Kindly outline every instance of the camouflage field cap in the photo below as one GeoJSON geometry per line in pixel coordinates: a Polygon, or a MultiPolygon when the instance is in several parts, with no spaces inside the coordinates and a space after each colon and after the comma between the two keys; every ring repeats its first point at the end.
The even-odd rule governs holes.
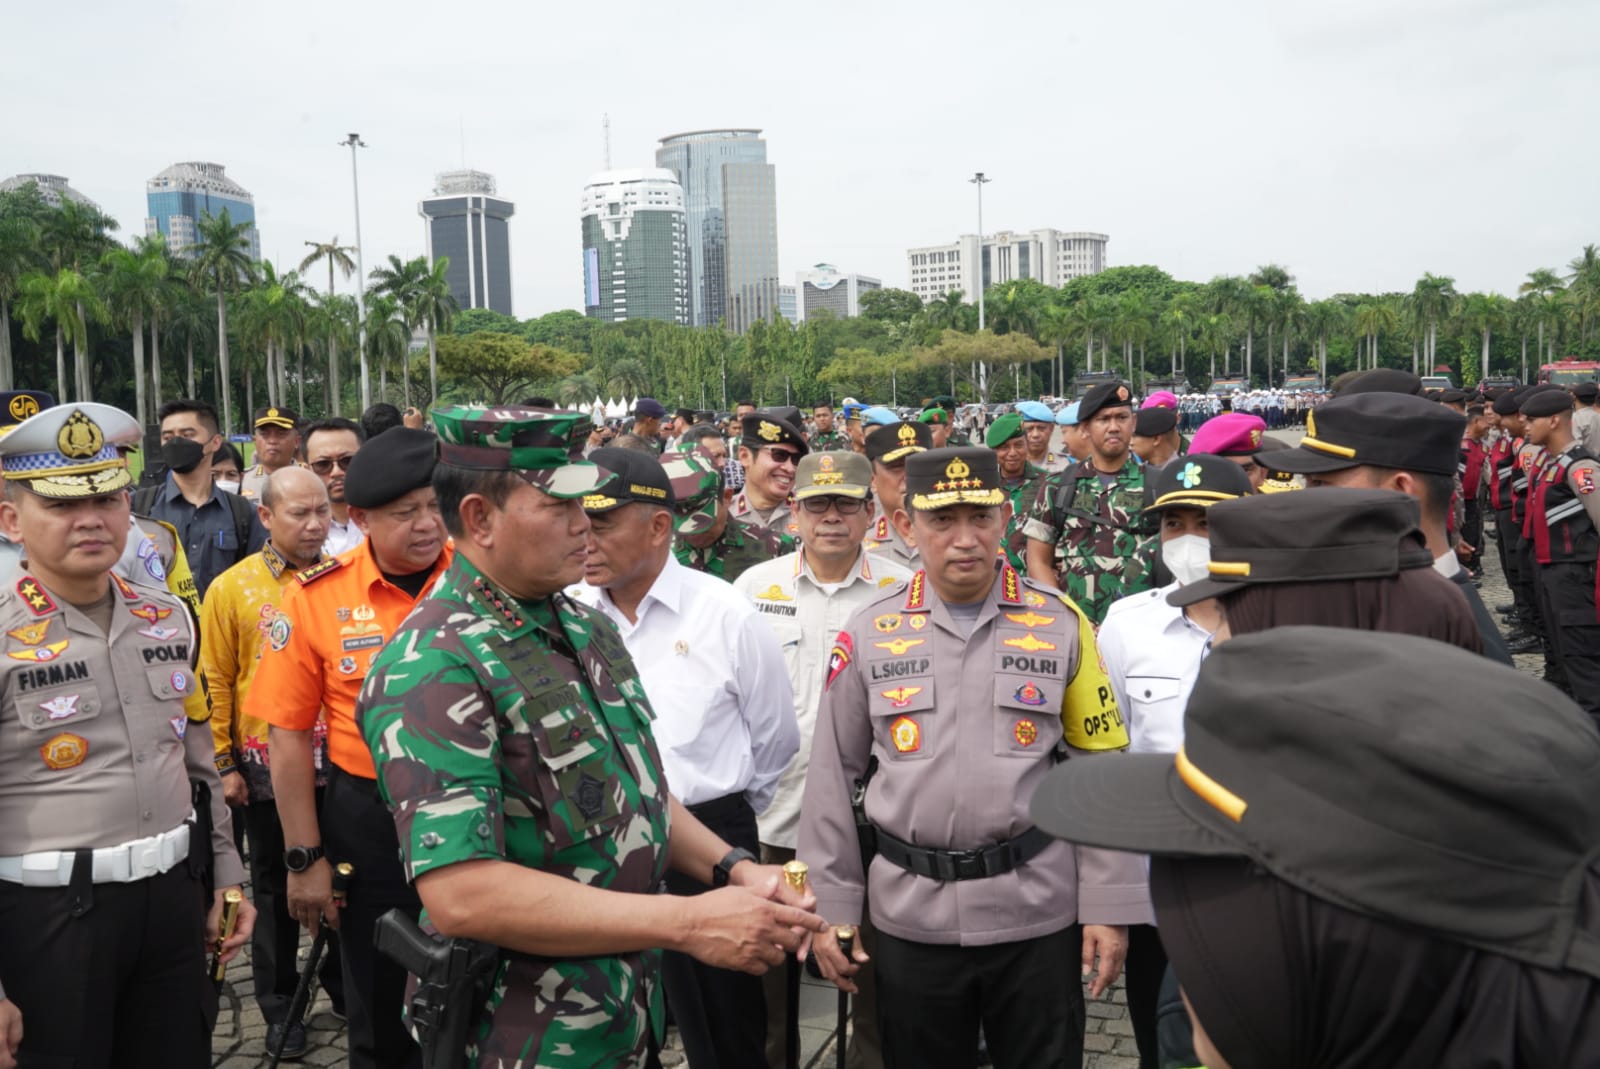
{"type": "Polygon", "coordinates": [[[724,477],[707,454],[699,449],[665,453],[661,459],[661,465],[669,478],[676,501],[674,508],[674,528],[677,534],[687,536],[703,533],[714,525],[724,477]]]}
{"type": "Polygon", "coordinates": [[[46,408],[23,420],[0,440],[0,475],[38,495],[58,499],[91,498],[127,487],[132,480],[117,446],[139,441],[140,427],[131,415],[113,406],[86,401],[46,408]]]}
{"type": "Polygon", "coordinates": [[[582,412],[538,410],[519,406],[486,407],[453,405],[436,408],[431,415],[440,439],[440,461],[459,467],[476,470],[513,470],[533,486],[559,499],[577,499],[597,489],[610,474],[582,456],[592,426],[590,418],[582,412]]]}
{"type": "Polygon", "coordinates": [[[906,501],[913,510],[932,511],[960,504],[995,507],[1005,503],[1006,496],[994,450],[983,447],[951,447],[912,454],[906,463],[906,501]]]}

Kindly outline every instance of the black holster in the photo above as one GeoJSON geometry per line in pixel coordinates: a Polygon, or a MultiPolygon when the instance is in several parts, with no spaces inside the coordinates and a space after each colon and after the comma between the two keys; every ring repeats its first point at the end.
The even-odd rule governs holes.
{"type": "Polygon", "coordinates": [[[213,826],[211,804],[212,795],[208,784],[201,780],[191,780],[191,803],[194,813],[190,822],[190,840],[188,857],[186,863],[189,874],[201,884],[203,907],[209,912],[214,896],[213,826]]]}
{"type": "Polygon", "coordinates": [[[851,798],[851,806],[855,822],[862,866],[862,877],[864,886],[872,859],[878,852],[877,830],[865,813],[865,798],[868,785],[878,769],[878,758],[874,754],[869,760],[862,776],[855,780],[851,798]]]}
{"type": "Polygon", "coordinates": [[[418,985],[408,1001],[407,1013],[421,1050],[423,1069],[466,1069],[467,1049],[502,955],[499,947],[467,939],[442,940],[423,932],[409,916],[398,910],[391,910],[380,917],[375,929],[375,947],[419,979],[418,985]]]}

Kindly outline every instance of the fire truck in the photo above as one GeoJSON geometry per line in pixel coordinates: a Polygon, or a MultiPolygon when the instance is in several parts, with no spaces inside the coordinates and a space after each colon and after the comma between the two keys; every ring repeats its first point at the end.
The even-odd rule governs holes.
{"type": "Polygon", "coordinates": [[[1600,361],[1569,358],[1541,365],[1537,381],[1541,383],[1550,383],[1568,388],[1581,382],[1600,382],[1600,361]]]}

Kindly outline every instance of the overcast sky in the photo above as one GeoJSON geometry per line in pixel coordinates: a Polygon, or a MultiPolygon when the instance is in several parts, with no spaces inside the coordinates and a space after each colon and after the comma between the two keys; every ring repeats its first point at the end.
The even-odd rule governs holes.
{"type": "Polygon", "coordinates": [[[1002,3],[878,0],[807,3],[435,3],[277,0],[274,4],[83,0],[73,5],[15,4],[6,14],[0,173],[57,172],[121,221],[124,235],[143,232],[145,181],[176,160],[215,160],[255,196],[264,257],[293,267],[309,239],[354,241],[347,131],[361,132],[362,224],[367,266],[425,251],[417,201],[430,193],[434,172],[466,165],[491,172],[518,211],[511,223],[515,312],[522,318],[582,304],[579,192],[603,162],[602,115],[610,114],[613,167],[651,167],[660,137],[701,127],[760,126],[776,169],[782,280],[819,261],[906,286],[905,250],[975,230],[974,170],[986,171],[985,229],[1055,228],[1107,232],[1111,264],[1152,263],[1196,281],[1283,262],[1311,299],[1342,291],[1408,290],[1424,270],[1455,276],[1459,288],[1513,293],[1529,269],[1563,266],[1600,233],[1600,139],[1595,136],[1600,5],[1591,0],[1284,0],[1002,3]]]}

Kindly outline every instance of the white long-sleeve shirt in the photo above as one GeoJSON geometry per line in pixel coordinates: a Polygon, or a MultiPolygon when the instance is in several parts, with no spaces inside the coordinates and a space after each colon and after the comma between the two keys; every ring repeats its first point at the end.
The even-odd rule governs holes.
{"type": "Polygon", "coordinates": [[[602,612],[615,623],[634,662],[657,718],[653,726],[669,789],[687,806],[742,792],[758,815],[772,802],[780,776],[799,749],[800,737],[785,659],[777,639],[746,598],[721,579],[683,567],[671,556],[636,610],[637,622],[630,622],[603,590],[584,584],[571,591],[578,599],[602,612]]]}
{"type": "Polygon", "coordinates": [[[1154,753],[1176,753],[1183,741],[1183,713],[1212,636],[1187,618],[1181,608],[1168,605],[1166,598],[1179,584],[1173,583],[1158,589],[1129,595],[1113,603],[1098,633],[1098,647],[1114,693],[1127,724],[1131,752],[1154,753]]]}

